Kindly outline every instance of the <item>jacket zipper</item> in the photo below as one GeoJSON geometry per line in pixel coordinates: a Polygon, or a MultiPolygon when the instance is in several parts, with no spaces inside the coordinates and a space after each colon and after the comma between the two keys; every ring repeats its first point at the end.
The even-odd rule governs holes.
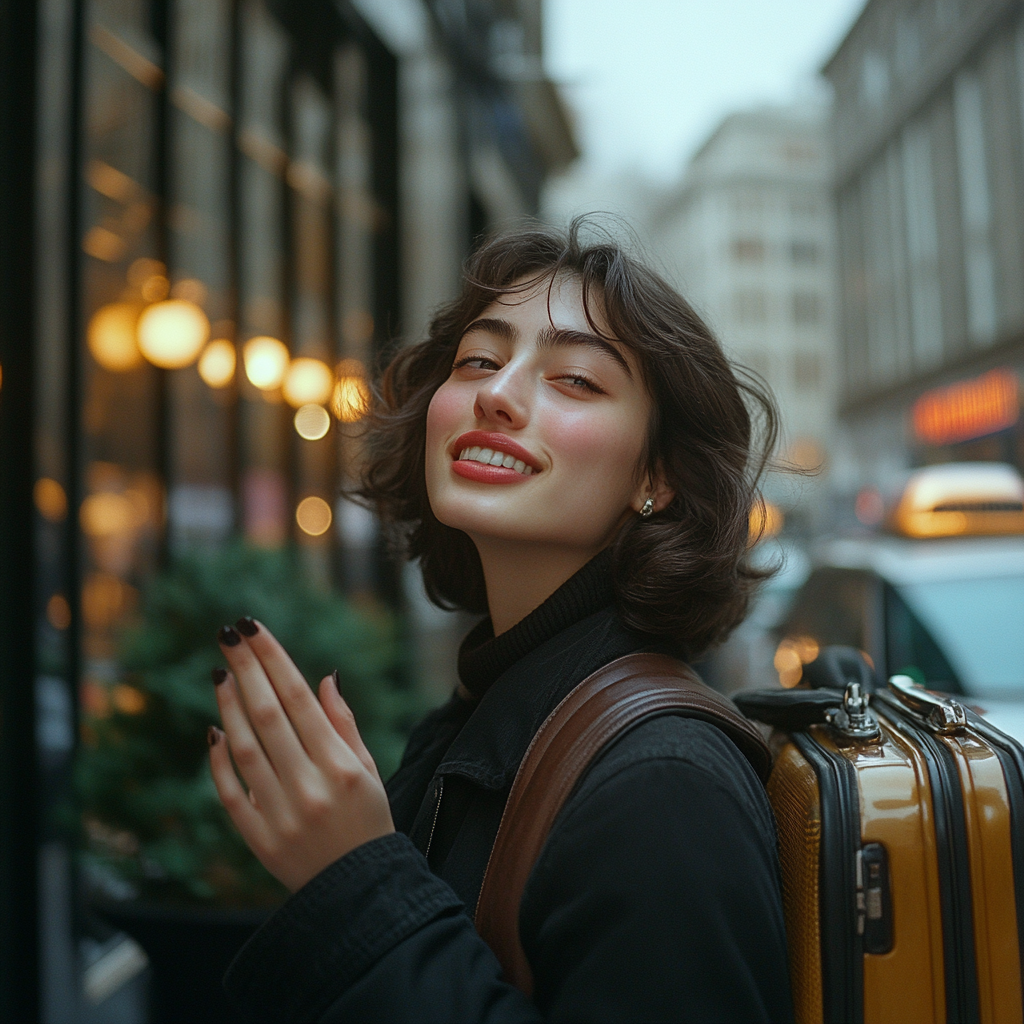
{"type": "Polygon", "coordinates": [[[443,792],[443,775],[435,781],[434,792],[435,805],[432,823],[428,839],[424,856],[429,860],[429,856],[434,835],[438,822],[441,799],[443,792]]]}

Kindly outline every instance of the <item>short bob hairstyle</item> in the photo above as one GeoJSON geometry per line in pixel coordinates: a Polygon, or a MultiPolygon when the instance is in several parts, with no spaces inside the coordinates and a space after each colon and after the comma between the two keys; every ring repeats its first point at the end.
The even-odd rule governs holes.
{"type": "Polygon", "coordinates": [[[366,457],[357,494],[377,509],[387,533],[407,557],[420,559],[427,594],[438,606],[487,613],[483,572],[474,544],[464,533],[439,523],[431,511],[425,483],[426,412],[434,393],[449,376],[463,331],[495,300],[567,274],[580,281],[587,320],[599,335],[592,312],[598,302],[613,338],[633,352],[652,403],[648,437],[636,480],[661,470],[676,495],[669,505],[649,518],[631,517],[612,545],[612,571],[618,611],[625,624],[692,658],[723,639],[743,618],[752,592],[770,572],[750,564],[750,515],[761,503],[758,485],[777,436],[777,415],[772,396],[756,377],[731,366],[709,328],[679,294],[602,230],[594,240],[586,218],[578,218],[564,232],[536,225],[492,237],[467,260],[461,296],[438,310],[425,341],[399,350],[384,373],[367,420],[366,457]]]}

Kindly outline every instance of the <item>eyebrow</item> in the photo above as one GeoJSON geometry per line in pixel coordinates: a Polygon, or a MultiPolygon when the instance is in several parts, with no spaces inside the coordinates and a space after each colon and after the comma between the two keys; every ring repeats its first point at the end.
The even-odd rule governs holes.
{"type": "MultiPolygon", "coordinates": [[[[540,332],[538,339],[539,347],[543,349],[564,346],[583,346],[597,349],[615,360],[632,380],[632,372],[622,353],[607,340],[589,332],[561,328],[547,327],[540,332]]],[[[463,333],[464,337],[476,331],[487,331],[505,340],[512,342],[519,340],[519,331],[511,322],[497,318],[482,318],[471,323],[463,333]]]]}

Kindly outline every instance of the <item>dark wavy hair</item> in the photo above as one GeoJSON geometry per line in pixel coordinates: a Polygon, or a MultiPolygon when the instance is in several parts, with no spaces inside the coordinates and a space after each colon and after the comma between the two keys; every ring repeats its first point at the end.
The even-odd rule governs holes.
{"type": "Polygon", "coordinates": [[[561,274],[580,280],[586,317],[595,333],[612,337],[633,352],[651,401],[651,416],[638,479],[661,471],[676,495],[668,506],[649,518],[632,517],[612,544],[612,572],[619,615],[627,625],[693,657],[724,638],[742,620],[754,589],[773,571],[750,563],[751,512],[764,509],[758,486],[778,436],[778,417],[772,395],[756,376],[729,363],[712,332],[681,295],[586,218],[577,218],[564,232],[540,225],[503,233],[484,242],[467,261],[461,296],[438,310],[425,341],[399,350],[382,375],[368,418],[362,479],[356,494],[376,508],[387,532],[408,558],[420,558],[427,595],[442,608],[487,612],[483,571],[474,544],[464,533],[438,522],[429,505],[425,480],[426,415],[433,395],[450,374],[459,342],[466,328],[498,297],[521,292],[561,274]],[[602,332],[594,322],[596,301],[608,327],[602,332]]]}

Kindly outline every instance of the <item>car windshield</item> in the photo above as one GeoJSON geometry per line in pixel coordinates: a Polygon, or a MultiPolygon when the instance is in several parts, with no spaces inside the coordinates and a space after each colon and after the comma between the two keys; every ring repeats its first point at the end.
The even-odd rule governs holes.
{"type": "Polygon", "coordinates": [[[897,586],[897,590],[939,643],[969,692],[993,696],[1024,697],[1024,576],[1008,576],[993,578],[947,581],[931,581],[897,586]]]}

